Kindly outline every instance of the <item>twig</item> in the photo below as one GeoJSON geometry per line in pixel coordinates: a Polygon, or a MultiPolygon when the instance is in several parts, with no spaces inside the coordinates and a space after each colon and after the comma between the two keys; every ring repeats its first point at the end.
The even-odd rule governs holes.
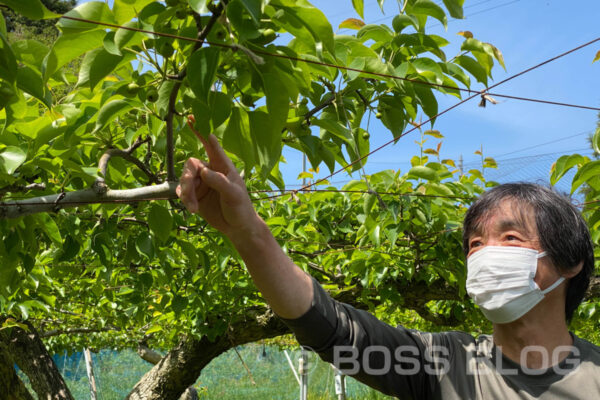
{"type": "Polygon", "coordinates": [[[250,370],[238,351],[236,347],[234,347],[234,350],[242,364],[246,370],[248,374],[251,381],[252,385],[256,386],[256,383],[250,370]]]}

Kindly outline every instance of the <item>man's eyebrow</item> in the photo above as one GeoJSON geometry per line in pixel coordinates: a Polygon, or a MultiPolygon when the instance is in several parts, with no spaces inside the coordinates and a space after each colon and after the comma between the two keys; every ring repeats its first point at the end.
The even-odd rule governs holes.
{"type": "MultiPolygon", "coordinates": [[[[495,227],[492,229],[497,229],[501,231],[512,230],[518,230],[525,234],[529,234],[530,230],[523,222],[515,219],[504,219],[497,222],[495,227]]],[[[471,236],[471,237],[478,236],[483,236],[485,231],[491,227],[484,223],[479,223],[471,236]]]]}
{"type": "Polygon", "coordinates": [[[498,228],[502,231],[513,229],[519,230],[523,230],[523,231],[527,232],[530,230],[520,221],[519,221],[512,219],[507,219],[503,220],[500,220],[498,224],[498,228]]]}

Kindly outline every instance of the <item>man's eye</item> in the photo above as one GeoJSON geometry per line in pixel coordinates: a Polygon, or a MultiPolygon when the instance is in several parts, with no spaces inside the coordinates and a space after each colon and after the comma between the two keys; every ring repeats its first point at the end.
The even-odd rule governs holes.
{"type": "Polygon", "coordinates": [[[473,248],[478,247],[482,245],[482,242],[480,241],[472,241],[470,244],[470,248],[473,248]]]}
{"type": "Polygon", "coordinates": [[[519,238],[513,235],[507,235],[506,238],[506,240],[512,241],[517,240],[519,240],[519,238]]]}

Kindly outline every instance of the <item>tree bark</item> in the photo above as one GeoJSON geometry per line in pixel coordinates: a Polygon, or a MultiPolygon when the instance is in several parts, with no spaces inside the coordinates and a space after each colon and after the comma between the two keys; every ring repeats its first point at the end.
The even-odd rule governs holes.
{"type": "Polygon", "coordinates": [[[3,342],[8,344],[7,349],[13,360],[28,377],[32,387],[40,400],[74,400],[57,367],[52,358],[48,353],[44,344],[39,337],[36,330],[29,322],[25,324],[30,328],[26,331],[17,327],[9,328],[0,334],[3,342]]]}
{"type": "Polygon", "coordinates": [[[248,314],[248,319],[232,324],[227,332],[211,341],[206,337],[199,339],[188,337],[182,338],[177,346],[161,359],[159,363],[142,378],[128,395],[126,399],[131,400],[177,400],[198,378],[203,368],[215,358],[232,347],[266,338],[275,337],[290,331],[271,311],[248,314]]]}
{"type": "Polygon", "coordinates": [[[178,182],[167,182],[157,185],[149,186],[132,189],[120,190],[108,190],[104,193],[100,193],[94,189],[90,189],[43,196],[21,200],[3,202],[0,208],[0,218],[15,218],[27,215],[39,213],[56,212],[61,209],[71,208],[89,204],[110,203],[123,202],[123,203],[154,199],[158,198],[171,199],[177,199],[175,191],[178,182]]]}
{"type": "Polygon", "coordinates": [[[17,374],[14,368],[14,363],[7,350],[5,343],[0,343],[0,393],[2,393],[2,398],[8,400],[34,400],[17,374]]]}

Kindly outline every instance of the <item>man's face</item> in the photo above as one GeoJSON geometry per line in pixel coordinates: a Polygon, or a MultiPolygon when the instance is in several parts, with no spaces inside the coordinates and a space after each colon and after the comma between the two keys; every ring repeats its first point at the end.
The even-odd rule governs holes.
{"type": "MultiPolygon", "coordinates": [[[[497,209],[492,212],[480,226],[479,230],[474,232],[469,238],[468,257],[486,246],[503,246],[524,247],[542,252],[538,234],[533,210],[528,207],[524,208],[512,200],[504,200],[497,209]]],[[[561,276],[547,257],[543,257],[538,260],[537,272],[534,280],[542,290],[553,284],[561,276]]]]}

